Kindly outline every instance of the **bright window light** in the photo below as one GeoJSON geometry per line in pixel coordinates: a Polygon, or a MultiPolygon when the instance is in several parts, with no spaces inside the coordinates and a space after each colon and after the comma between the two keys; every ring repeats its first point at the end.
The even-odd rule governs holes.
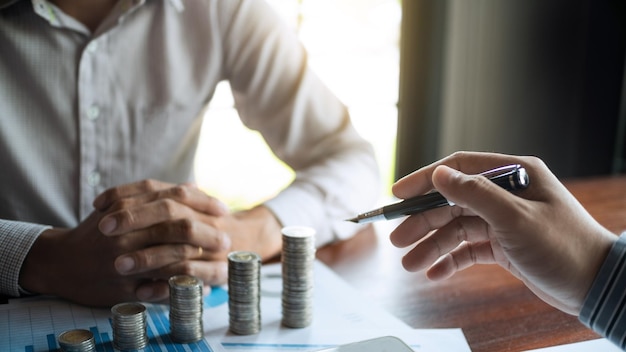
{"type": "MultiPolygon", "coordinates": [[[[398,79],[399,75],[399,34],[401,15],[401,3],[397,0],[270,0],[269,2],[291,27],[297,32],[309,55],[309,64],[315,72],[325,83],[348,107],[353,123],[361,135],[373,144],[384,181],[380,186],[384,195],[390,194],[390,186],[393,181],[397,119],[398,79]]],[[[290,183],[293,178],[293,172],[273,155],[259,134],[242,125],[233,106],[233,100],[227,83],[221,83],[206,113],[196,160],[196,181],[202,189],[225,202],[234,209],[251,207],[273,196],[290,183]]]]}

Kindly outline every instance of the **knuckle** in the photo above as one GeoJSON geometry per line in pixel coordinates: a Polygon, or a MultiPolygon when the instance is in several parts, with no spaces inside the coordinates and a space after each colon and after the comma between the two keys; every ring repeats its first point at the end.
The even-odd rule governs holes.
{"type": "Polygon", "coordinates": [[[140,182],[140,188],[146,191],[151,192],[155,191],[157,188],[157,183],[155,180],[151,179],[145,179],[141,181],[140,182]]]}
{"type": "Polygon", "coordinates": [[[475,192],[490,186],[491,181],[486,177],[479,175],[470,175],[467,177],[461,177],[459,181],[461,186],[469,192],[475,192]]]}
{"type": "Polygon", "coordinates": [[[116,211],[118,212],[112,216],[117,220],[117,221],[120,225],[117,227],[127,228],[131,228],[137,223],[137,219],[135,214],[130,210],[128,209],[123,208],[116,211]]]}
{"type": "Polygon", "coordinates": [[[456,235],[458,243],[461,243],[468,240],[468,234],[466,229],[464,225],[461,221],[458,221],[456,225],[456,235]]]}
{"type": "Polygon", "coordinates": [[[136,253],[133,256],[135,260],[136,270],[141,271],[150,268],[152,268],[156,261],[157,261],[156,256],[152,251],[148,250],[144,250],[136,253]]]}
{"type": "Polygon", "coordinates": [[[172,255],[178,260],[182,260],[190,258],[196,253],[197,249],[197,248],[192,246],[186,245],[178,245],[173,247],[172,255]]]}
{"type": "Polygon", "coordinates": [[[464,159],[467,155],[468,154],[467,151],[466,151],[460,150],[462,151],[457,151],[453,152],[450,156],[451,159],[456,159],[460,160],[464,159]]]}
{"type": "Polygon", "coordinates": [[[218,282],[224,280],[221,273],[220,273],[219,269],[213,269],[215,270],[210,270],[207,274],[209,283],[210,282],[218,282]]]}
{"type": "Polygon", "coordinates": [[[175,224],[176,229],[175,230],[180,238],[184,241],[189,241],[192,239],[195,232],[195,222],[187,218],[185,218],[177,221],[175,224]]]}
{"type": "Polygon", "coordinates": [[[193,258],[198,252],[198,247],[192,246],[190,245],[186,245],[181,247],[184,248],[181,250],[182,254],[182,258],[193,258]]]}
{"type": "Polygon", "coordinates": [[[228,239],[228,234],[227,234],[223,232],[219,232],[216,236],[213,237],[215,242],[214,246],[216,247],[214,248],[223,248],[225,244],[227,237],[228,239]]]}
{"type": "Polygon", "coordinates": [[[529,165],[533,168],[539,169],[540,168],[545,168],[547,167],[544,161],[541,159],[535,156],[527,156],[523,158],[524,162],[527,166],[529,165]]]}
{"type": "Polygon", "coordinates": [[[194,267],[191,262],[187,261],[181,263],[180,268],[181,274],[192,275],[196,274],[195,273],[194,267]]]}
{"type": "Polygon", "coordinates": [[[471,263],[478,263],[477,253],[476,252],[473,246],[468,244],[467,247],[469,258],[470,256],[471,263]]]}
{"type": "Polygon", "coordinates": [[[103,192],[103,196],[109,203],[110,204],[114,203],[123,198],[119,189],[114,187],[115,188],[110,188],[103,192]]]}
{"type": "Polygon", "coordinates": [[[120,210],[130,208],[133,204],[133,203],[132,199],[128,198],[120,198],[115,201],[112,207],[116,210],[120,210]]]}
{"type": "Polygon", "coordinates": [[[182,185],[178,185],[173,187],[169,190],[173,198],[181,200],[186,200],[190,198],[190,190],[186,187],[182,185]]]}
{"type": "Polygon", "coordinates": [[[166,215],[170,218],[171,218],[175,215],[177,208],[176,202],[174,200],[168,199],[163,199],[159,201],[159,208],[162,213],[166,215]]]}

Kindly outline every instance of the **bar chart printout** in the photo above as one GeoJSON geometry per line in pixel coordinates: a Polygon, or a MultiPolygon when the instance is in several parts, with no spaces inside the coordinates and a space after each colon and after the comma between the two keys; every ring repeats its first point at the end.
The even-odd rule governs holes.
{"type": "MultiPolygon", "coordinates": [[[[59,346],[57,340],[58,335],[64,331],[75,329],[87,329],[93,333],[96,345],[96,351],[115,351],[112,340],[113,339],[110,309],[94,309],[62,301],[50,299],[41,299],[22,304],[14,304],[0,305],[0,351],[38,352],[43,351],[59,351],[59,346]]],[[[204,339],[193,344],[179,344],[172,341],[169,336],[169,311],[167,305],[160,305],[146,304],[147,312],[147,332],[149,341],[145,351],[222,351],[221,347],[217,349],[204,339]]],[[[208,301],[220,296],[227,297],[227,293],[215,292],[205,298],[205,305],[217,303],[208,301]]]]}
{"type": "MultiPolygon", "coordinates": [[[[368,298],[352,288],[321,262],[316,261],[314,270],[316,291],[313,307],[315,320],[307,328],[293,329],[283,327],[281,323],[282,287],[280,263],[262,266],[262,299],[261,304],[263,327],[258,334],[240,336],[229,332],[229,316],[228,293],[226,287],[214,287],[204,299],[203,325],[205,338],[197,343],[187,344],[176,344],[170,339],[169,305],[146,304],[148,344],[143,351],[199,351],[224,352],[270,351],[309,352],[368,339],[377,336],[394,336],[401,339],[417,352],[471,351],[461,329],[414,329],[376,305],[368,298]]],[[[110,309],[95,309],[48,297],[12,299],[8,304],[0,304],[0,351],[44,351],[59,351],[57,336],[64,331],[76,329],[87,329],[93,333],[97,351],[114,351],[111,314],[110,309]]]]}

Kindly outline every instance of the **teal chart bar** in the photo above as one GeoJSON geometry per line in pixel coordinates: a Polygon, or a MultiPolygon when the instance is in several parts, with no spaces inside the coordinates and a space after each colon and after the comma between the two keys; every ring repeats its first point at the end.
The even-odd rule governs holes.
{"type": "MultiPolygon", "coordinates": [[[[114,352],[112,340],[112,327],[109,309],[95,309],[57,300],[44,300],[32,302],[23,305],[18,302],[0,306],[0,351],[30,352],[59,351],[57,337],[61,332],[72,329],[88,329],[93,333],[97,352],[114,352]]],[[[187,351],[214,352],[206,339],[190,344],[179,344],[172,341],[169,336],[169,305],[146,304],[147,310],[147,331],[149,342],[144,351],[187,351]]],[[[228,293],[223,288],[217,287],[212,289],[211,294],[204,298],[205,308],[215,307],[228,302],[228,293]]]]}

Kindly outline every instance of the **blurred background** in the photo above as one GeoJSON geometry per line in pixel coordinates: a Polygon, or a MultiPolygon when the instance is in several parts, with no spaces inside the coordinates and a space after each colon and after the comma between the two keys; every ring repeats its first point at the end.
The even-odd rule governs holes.
{"type": "MultiPolygon", "coordinates": [[[[388,193],[394,174],[399,71],[399,46],[401,15],[401,3],[397,0],[270,0],[269,2],[298,35],[309,55],[309,63],[313,70],[348,108],[353,122],[360,134],[374,145],[384,182],[379,186],[382,194],[388,193]]],[[[273,196],[293,179],[292,171],[275,158],[258,133],[249,130],[239,121],[227,83],[222,83],[206,112],[199,149],[196,158],[196,176],[198,185],[210,194],[222,199],[234,209],[251,206],[273,196]]]]}
{"type": "MultiPolygon", "coordinates": [[[[411,171],[457,150],[473,150],[532,155],[542,157],[559,177],[566,178],[622,173],[625,169],[626,91],[623,87],[626,40],[626,2],[605,0],[310,0],[270,0],[271,4],[298,35],[307,51],[312,69],[347,106],[356,129],[374,145],[382,174],[381,195],[389,196],[392,182],[411,171]]],[[[224,200],[233,208],[249,207],[274,195],[292,180],[293,172],[274,157],[258,134],[245,128],[238,119],[227,83],[222,83],[207,110],[196,165],[198,184],[209,193],[224,200]]]]}

